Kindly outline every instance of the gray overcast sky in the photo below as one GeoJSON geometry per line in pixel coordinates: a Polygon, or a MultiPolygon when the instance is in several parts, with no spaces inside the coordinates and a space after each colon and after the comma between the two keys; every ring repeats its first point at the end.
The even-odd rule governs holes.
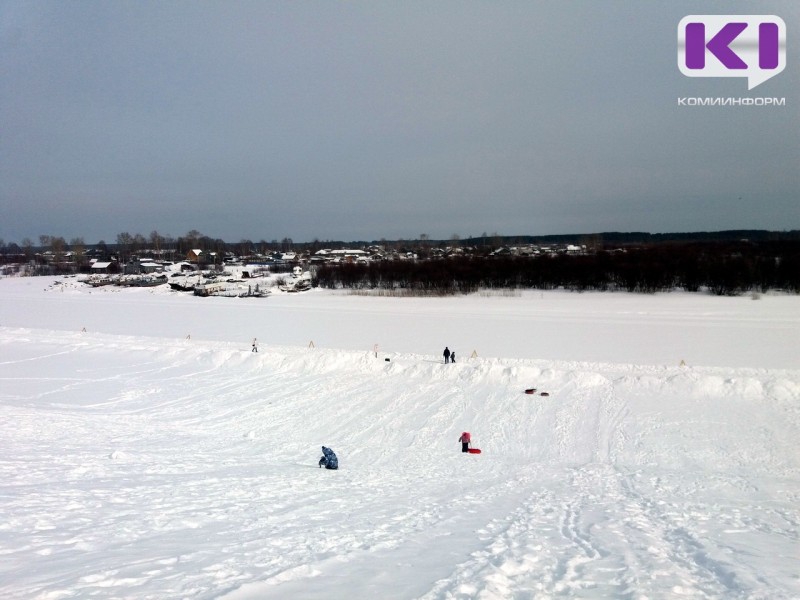
{"type": "Polygon", "coordinates": [[[171,1],[0,1],[0,237],[8,243],[45,234],[113,242],[119,232],[180,236],[193,229],[229,241],[291,238],[297,241],[415,238],[424,233],[434,239],[495,233],[512,235],[636,231],[665,232],[734,229],[800,229],[800,3],[791,1],[737,2],[655,2],[610,0],[520,1],[171,1]],[[777,14],[787,25],[787,69],[749,92],[745,78],[686,78],[677,68],[677,26],[684,15],[705,14],[777,14]],[[785,97],[785,107],[679,107],[678,97],[785,97]]]}

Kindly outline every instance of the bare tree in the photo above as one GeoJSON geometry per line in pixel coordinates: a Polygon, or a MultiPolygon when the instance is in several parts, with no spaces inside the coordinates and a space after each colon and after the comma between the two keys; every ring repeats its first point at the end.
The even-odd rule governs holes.
{"type": "Polygon", "coordinates": [[[53,263],[57,269],[63,268],[65,260],[65,255],[67,243],[63,237],[51,236],[50,239],[51,251],[53,254],[53,263]]]}
{"type": "Polygon", "coordinates": [[[198,230],[194,229],[188,232],[185,236],[186,242],[189,244],[190,248],[197,248],[198,245],[201,238],[204,237],[198,230]]]}
{"type": "Polygon", "coordinates": [[[70,240],[70,250],[73,252],[75,265],[80,269],[84,264],[86,256],[86,249],[84,239],[81,237],[77,237],[70,240]]]}
{"type": "Polygon", "coordinates": [[[253,245],[251,241],[247,239],[242,239],[239,243],[239,253],[241,257],[249,256],[252,252],[252,245],[253,245]]]}
{"type": "Polygon", "coordinates": [[[163,249],[164,251],[165,240],[164,236],[160,235],[155,229],[150,233],[149,240],[151,245],[154,251],[155,255],[160,257],[163,249]]]}
{"type": "Polygon", "coordinates": [[[118,257],[120,265],[124,265],[127,259],[129,258],[133,241],[133,237],[127,232],[122,232],[117,235],[117,247],[118,257]]]}
{"type": "Polygon", "coordinates": [[[133,239],[133,247],[132,249],[134,253],[138,254],[147,247],[147,241],[145,237],[141,234],[136,233],[133,239]]]}
{"type": "Polygon", "coordinates": [[[34,255],[33,247],[33,243],[31,239],[27,237],[24,237],[21,242],[22,247],[25,258],[29,261],[33,259],[34,255]]]}

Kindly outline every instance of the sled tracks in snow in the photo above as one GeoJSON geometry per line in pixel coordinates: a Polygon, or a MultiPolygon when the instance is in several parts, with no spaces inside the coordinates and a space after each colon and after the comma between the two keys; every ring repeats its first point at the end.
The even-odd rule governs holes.
{"type": "Polygon", "coordinates": [[[703,533],[709,518],[708,511],[699,505],[674,506],[661,500],[657,489],[640,473],[625,473],[608,464],[594,464],[552,472],[539,482],[544,489],[532,493],[506,516],[493,519],[476,531],[482,548],[474,551],[446,577],[439,580],[421,598],[425,600],[465,600],[476,598],[597,597],[631,600],[642,597],[686,596],[697,597],[747,597],[758,590],[757,573],[736,573],[725,561],[725,548],[708,540],[703,533]]]}

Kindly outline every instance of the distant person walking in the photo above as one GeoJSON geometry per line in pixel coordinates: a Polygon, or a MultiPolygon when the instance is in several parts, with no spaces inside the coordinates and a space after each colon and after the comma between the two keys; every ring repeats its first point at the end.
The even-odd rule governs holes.
{"type": "Polygon", "coordinates": [[[471,436],[469,432],[462,432],[462,433],[458,441],[462,443],[462,453],[469,453],[469,448],[471,441],[471,436]]]}
{"type": "Polygon", "coordinates": [[[257,353],[258,351],[258,343],[256,338],[254,338],[252,342],[252,348],[251,352],[253,352],[257,353]]]}
{"type": "Polygon", "coordinates": [[[451,351],[450,360],[451,363],[455,363],[456,361],[456,356],[454,351],[451,351]]]}
{"type": "Polygon", "coordinates": [[[451,353],[448,347],[445,347],[443,354],[445,364],[449,363],[450,359],[451,353]]]}

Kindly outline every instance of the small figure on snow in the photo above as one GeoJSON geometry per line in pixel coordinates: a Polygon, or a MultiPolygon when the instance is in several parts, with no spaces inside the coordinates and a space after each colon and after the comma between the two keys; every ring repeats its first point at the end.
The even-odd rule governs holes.
{"type": "Polygon", "coordinates": [[[451,353],[448,347],[445,347],[443,354],[445,364],[449,363],[451,353]]]}
{"type": "Polygon", "coordinates": [[[323,466],[327,469],[335,470],[338,469],[338,460],[334,452],[329,448],[322,446],[323,455],[320,459],[318,464],[320,468],[323,466]]]}
{"type": "Polygon", "coordinates": [[[252,342],[252,348],[251,352],[258,352],[258,343],[256,338],[254,338],[252,342]]]}
{"type": "Polygon", "coordinates": [[[471,441],[471,436],[469,432],[463,432],[460,437],[458,441],[462,443],[462,453],[468,453],[471,441]]]}
{"type": "Polygon", "coordinates": [[[450,360],[451,363],[455,363],[456,362],[455,353],[454,351],[451,351],[450,360]]]}

